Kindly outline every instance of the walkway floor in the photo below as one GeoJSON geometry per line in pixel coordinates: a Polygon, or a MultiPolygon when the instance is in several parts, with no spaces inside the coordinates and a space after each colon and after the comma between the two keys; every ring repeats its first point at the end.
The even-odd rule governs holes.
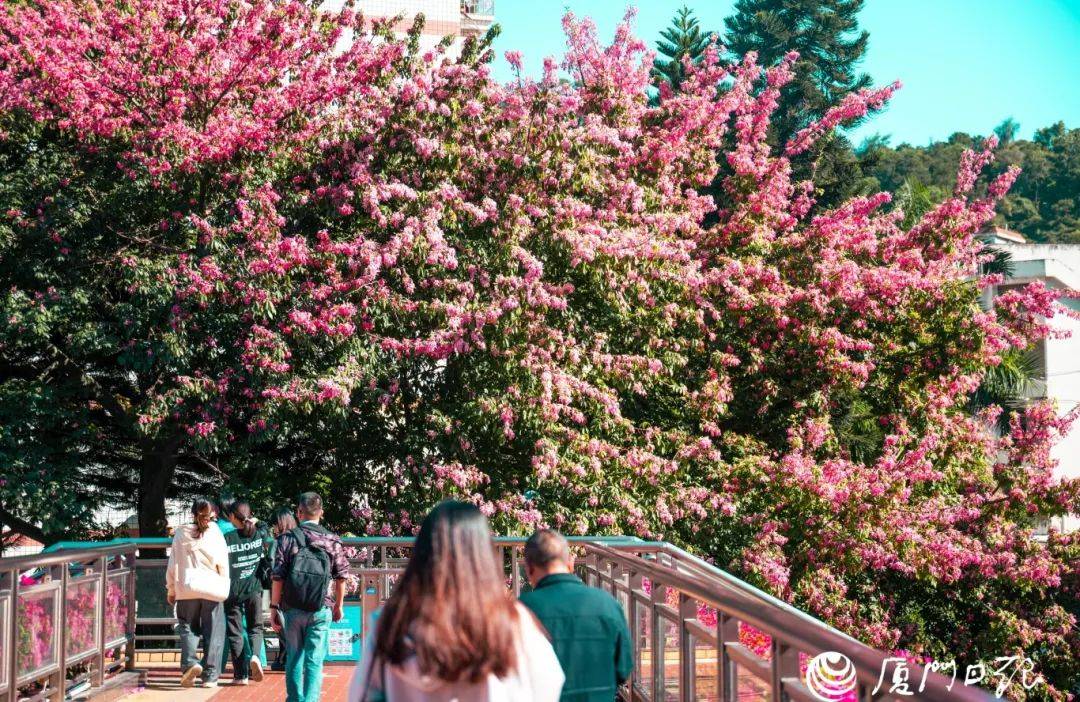
{"type": "MultiPolygon", "coordinates": [[[[229,684],[230,678],[225,678],[219,688],[181,688],[179,681],[179,668],[171,665],[167,667],[148,667],[149,673],[146,688],[123,698],[124,702],[174,702],[181,699],[186,702],[282,702],[286,699],[283,673],[267,670],[265,679],[260,683],[252,683],[247,686],[236,686],[229,684]]],[[[324,672],[322,702],[345,702],[353,669],[352,665],[326,665],[324,672]]]]}
{"type": "MultiPolygon", "coordinates": [[[[266,678],[260,683],[252,683],[246,686],[234,686],[229,683],[229,671],[219,688],[182,688],[179,683],[179,668],[174,664],[153,664],[145,666],[149,671],[147,688],[123,698],[123,702],[239,702],[282,702],[286,699],[283,673],[266,670],[266,678]]],[[[322,702],[346,702],[349,683],[354,670],[353,664],[328,664],[324,669],[322,702]]],[[[768,686],[740,667],[737,672],[738,680],[738,702],[769,702],[768,686]]],[[[695,691],[698,702],[716,702],[714,680],[701,679],[695,691]]],[[[678,699],[678,691],[672,691],[666,699],[678,699]]]]}
{"type": "MultiPolygon", "coordinates": [[[[252,683],[247,686],[235,686],[228,684],[228,679],[219,689],[216,695],[212,697],[213,702],[282,702],[286,699],[284,675],[280,672],[267,671],[265,679],[260,683],[252,683]]],[[[352,664],[331,664],[324,668],[321,702],[346,702],[348,688],[354,668],[352,664]]]]}

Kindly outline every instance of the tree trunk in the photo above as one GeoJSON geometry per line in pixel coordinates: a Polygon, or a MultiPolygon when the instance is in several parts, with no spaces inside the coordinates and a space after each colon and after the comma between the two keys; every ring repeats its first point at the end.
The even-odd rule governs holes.
{"type": "Polygon", "coordinates": [[[168,490],[172,482],[177,462],[177,451],[180,441],[173,439],[165,442],[144,446],[138,497],[138,520],[140,537],[166,536],[168,524],[165,502],[168,490]]]}

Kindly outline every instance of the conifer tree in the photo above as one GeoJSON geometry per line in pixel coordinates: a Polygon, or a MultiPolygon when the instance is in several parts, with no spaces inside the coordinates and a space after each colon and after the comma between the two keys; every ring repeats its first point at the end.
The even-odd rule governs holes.
{"type": "Polygon", "coordinates": [[[690,8],[683,6],[674,16],[670,26],[661,32],[661,38],[656,44],[658,55],[654,60],[654,66],[652,70],[652,78],[655,85],[665,81],[674,89],[678,88],[685,77],[685,69],[683,65],[683,58],[688,56],[693,63],[697,63],[708,45],[710,34],[701,30],[697,19],[690,8]]]}
{"type": "Polygon", "coordinates": [[[774,116],[773,127],[779,140],[785,141],[808,124],[818,119],[831,107],[839,103],[845,96],[870,84],[870,77],[856,69],[868,45],[868,32],[858,30],[857,16],[864,4],[863,0],[737,0],[735,14],[725,20],[727,32],[725,39],[729,49],[740,56],[751,51],[757,52],[759,62],[768,65],[774,64],[790,51],[798,51],[799,58],[794,67],[796,77],[782,91],[779,111],[774,116]]]}

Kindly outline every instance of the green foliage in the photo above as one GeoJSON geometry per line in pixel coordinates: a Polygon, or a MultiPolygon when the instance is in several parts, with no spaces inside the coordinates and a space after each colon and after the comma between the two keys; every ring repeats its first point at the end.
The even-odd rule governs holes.
{"type": "Polygon", "coordinates": [[[181,227],[161,227],[181,201],[219,202],[223,191],[209,192],[197,178],[178,176],[168,194],[149,188],[145,180],[127,178],[116,169],[117,151],[78,149],[72,137],[11,113],[2,125],[6,138],[0,142],[0,198],[10,215],[0,220],[0,277],[8,288],[0,299],[0,317],[5,321],[0,338],[0,463],[9,479],[0,489],[3,502],[12,515],[34,515],[41,523],[22,530],[47,542],[94,528],[90,516],[99,505],[131,503],[143,472],[160,470],[170,495],[183,497],[204,485],[213,460],[193,450],[181,453],[175,466],[178,426],[152,436],[138,423],[134,410],[156,391],[201,365],[212,368],[217,351],[188,341],[169,327],[173,295],[161,279],[190,234],[181,227]]]}
{"type": "Polygon", "coordinates": [[[1019,132],[1020,125],[1012,117],[1008,117],[992,130],[998,138],[1001,145],[1005,145],[1014,140],[1019,132]]]}
{"type": "MultiPolygon", "coordinates": [[[[1032,241],[1054,243],[1080,243],[1080,129],[1067,129],[1062,121],[1037,131],[1031,140],[1017,138],[1019,125],[1010,118],[1004,121],[994,130],[1001,142],[994,164],[983,176],[983,183],[1013,164],[1022,169],[1014,186],[999,206],[996,224],[1019,232],[1032,241]]],[[[964,133],[955,133],[947,140],[920,147],[904,143],[892,148],[880,137],[868,139],[857,151],[863,171],[871,178],[874,189],[902,190],[907,182],[921,182],[939,201],[952,190],[961,153],[975,143],[974,138],[964,133]]]]}
{"type": "Polygon", "coordinates": [[[685,6],[676,12],[669,27],[663,30],[656,45],[658,53],[651,73],[654,83],[667,82],[673,89],[677,89],[685,78],[686,70],[683,64],[684,59],[688,58],[692,64],[698,62],[708,45],[710,40],[708,33],[702,31],[692,10],[685,6]]]}
{"type": "Polygon", "coordinates": [[[1023,408],[1038,388],[1038,384],[1045,383],[1045,379],[1040,377],[1042,371],[1037,357],[1032,350],[1022,350],[1012,349],[1002,354],[1001,362],[986,369],[979,388],[972,396],[970,404],[973,411],[992,406],[1000,407],[1003,411],[999,417],[999,426],[1003,431],[1007,428],[1009,418],[1017,411],[1023,408]]]}

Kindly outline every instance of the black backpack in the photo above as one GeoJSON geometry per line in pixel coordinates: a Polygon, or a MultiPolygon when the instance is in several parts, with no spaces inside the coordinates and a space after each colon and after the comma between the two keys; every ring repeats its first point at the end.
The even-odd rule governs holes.
{"type": "Polygon", "coordinates": [[[259,531],[266,543],[263,556],[259,562],[255,572],[255,577],[260,584],[262,589],[266,590],[270,590],[272,586],[273,557],[275,543],[272,537],[269,537],[267,530],[264,528],[259,531]]]}
{"type": "Polygon", "coordinates": [[[329,553],[315,545],[310,544],[302,528],[298,527],[290,532],[292,536],[298,542],[299,549],[292,559],[288,575],[283,584],[283,602],[288,607],[315,613],[323,607],[331,578],[331,558],[329,553]]]}

